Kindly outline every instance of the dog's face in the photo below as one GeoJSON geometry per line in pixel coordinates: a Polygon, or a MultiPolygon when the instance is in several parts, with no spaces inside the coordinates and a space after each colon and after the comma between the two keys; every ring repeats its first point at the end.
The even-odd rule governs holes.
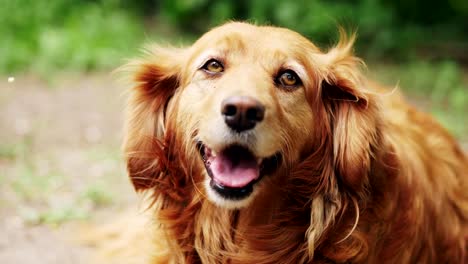
{"type": "Polygon", "coordinates": [[[248,25],[231,24],[209,32],[193,45],[185,74],[187,85],[180,90],[180,98],[177,118],[196,136],[186,135],[198,148],[206,169],[205,178],[205,187],[208,197],[220,205],[237,207],[246,204],[254,196],[264,177],[270,176],[278,170],[284,158],[297,161],[301,150],[311,135],[313,115],[305,95],[305,86],[310,86],[313,81],[307,68],[310,68],[309,61],[294,45],[311,49],[311,44],[290,42],[303,40],[294,33],[286,30],[271,30],[271,28],[259,28],[248,25]]]}
{"type": "MultiPolygon", "coordinates": [[[[264,185],[262,181],[298,163],[304,155],[311,151],[323,129],[323,113],[318,113],[321,95],[321,84],[325,81],[345,84],[338,90],[355,99],[360,98],[351,87],[355,77],[345,71],[351,62],[344,59],[346,68],[332,67],[333,61],[342,55],[336,51],[324,54],[313,44],[295,32],[286,29],[270,27],[261,27],[240,23],[231,23],[214,29],[203,36],[190,48],[173,51],[165,55],[159,55],[139,70],[137,80],[145,94],[140,91],[134,99],[134,105],[140,103],[139,108],[143,107],[140,101],[147,100],[147,106],[155,109],[154,113],[146,113],[151,120],[145,129],[142,113],[138,116],[133,108],[133,118],[140,122],[139,129],[134,128],[136,121],[127,123],[130,131],[127,135],[127,149],[138,151],[142,144],[133,142],[131,137],[148,129],[159,138],[163,138],[168,122],[173,122],[173,127],[183,140],[180,149],[200,167],[204,169],[202,181],[207,197],[219,206],[234,208],[247,206],[264,185]],[[348,76],[345,81],[341,79],[343,74],[348,76]],[[156,123],[156,127],[151,127],[151,122],[156,123]]],[[[131,175],[133,164],[128,164],[131,175]]]]}

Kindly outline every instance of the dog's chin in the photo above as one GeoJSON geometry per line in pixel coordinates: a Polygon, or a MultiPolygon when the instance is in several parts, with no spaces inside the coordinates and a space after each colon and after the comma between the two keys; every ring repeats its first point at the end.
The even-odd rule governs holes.
{"type": "Polygon", "coordinates": [[[239,208],[246,207],[255,197],[261,184],[263,178],[274,173],[280,165],[282,157],[279,152],[271,156],[263,158],[255,156],[249,148],[241,145],[235,144],[225,146],[219,153],[215,153],[211,148],[199,141],[197,145],[206,170],[206,175],[204,183],[208,198],[217,205],[226,208],[239,208]]]}

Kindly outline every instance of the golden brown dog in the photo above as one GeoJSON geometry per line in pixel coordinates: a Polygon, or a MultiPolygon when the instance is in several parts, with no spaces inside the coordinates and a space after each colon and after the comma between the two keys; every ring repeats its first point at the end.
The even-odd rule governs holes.
{"type": "Polygon", "coordinates": [[[468,215],[468,160],[454,139],[430,117],[408,106],[397,93],[389,93],[366,79],[361,72],[361,60],[351,54],[353,38],[342,37],[338,45],[325,52],[297,33],[283,28],[236,23],[228,23],[205,34],[190,47],[181,49],[153,47],[144,59],[128,64],[135,82],[129,103],[124,146],[131,180],[138,191],[147,190],[151,195],[154,226],[160,231],[152,237],[158,244],[146,254],[154,256],[153,263],[467,263],[468,215]]]}

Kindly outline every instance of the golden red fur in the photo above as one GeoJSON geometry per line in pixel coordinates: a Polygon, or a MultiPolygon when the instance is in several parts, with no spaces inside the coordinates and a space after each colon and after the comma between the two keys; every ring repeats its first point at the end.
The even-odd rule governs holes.
{"type": "MultiPolygon", "coordinates": [[[[239,23],[229,23],[208,32],[189,48],[172,48],[152,47],[144,58],[130,63],[127,67],[134,77],[135,84],[130,93],[124,147],[130,177],[137,191],[149,191],[152,202],[150,208],[158,235],[154,234],[157,245],[147,254],[154,255],[152,263],[427,263],[466,263],[468,231],[468,160],[455,140],[429,116],[407,105],[397,92],[389,92],[366,79],[361,72],[361,61],[351,54],[353,38],[342,37],[338,45],[325,52],[295,32],[280,28],[239,23]],[[241,201],[210,193],[209,165],[202,161],[199,142],[205,144],[204,150],[221,152],[231,141],[249,146],[254,158],[281,157],[273,172],[254,185],[253,193],[241,201]],[[219,108],[224,99],[239,95],[253,97],[266,108],[264,118],[243,138],[231,131],[224,123],[219,108]],[[206,62],[213,59],[219,64],[206,66],[206,62]]],[[[216,178],[232,180],[226,176],[212,175],[211,181],[216,178]]]]}

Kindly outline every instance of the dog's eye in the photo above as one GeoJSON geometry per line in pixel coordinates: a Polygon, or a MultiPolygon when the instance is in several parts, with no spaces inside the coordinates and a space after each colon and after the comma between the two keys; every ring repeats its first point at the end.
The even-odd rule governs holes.
{"type": "Polygon", "coordinates": [[[277,83],[283,85],[281,86],[289,87],[293,87],[297,86],[301,84],[301,80],[300,79],[294,71],[290,70],[285,70],[278,75],[277,79],[277,83]]]}
{"type": "Polygon", "coordinates": [[[214,59],[209,59],[202,67],[202,69],[210,73],[219,73],[224,71],[224,67],[223,67],[222,63],[214,59]]]}

